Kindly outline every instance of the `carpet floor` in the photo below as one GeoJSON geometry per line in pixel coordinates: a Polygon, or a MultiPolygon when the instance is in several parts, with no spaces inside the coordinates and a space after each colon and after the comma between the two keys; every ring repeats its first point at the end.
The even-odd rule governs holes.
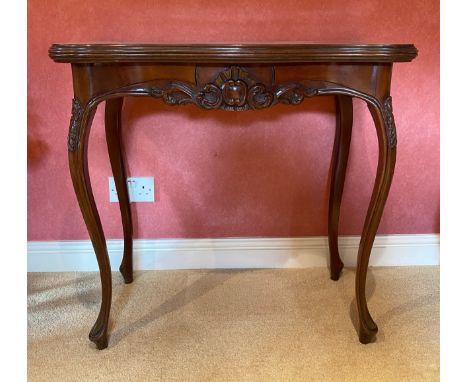
{"type": "Polygon", "coordinates": [[[330,281],[327,268],[266,270],[196,270],[135,272],[134,283],[125,285],[119,273],[113,273],[113,302],[111,313],[109,347],[99,352],[86,338],[97,316],[100,304],[99,273],[28,273],[28,381],[326,381],[439,381],[439,267],[369,268],[367,290],[369,309],[379,328],[376,342],[365,346],[358,342],[356,327],[357,321],[354,293],[354,269],[345,269],[339,281],[330,281]]]}

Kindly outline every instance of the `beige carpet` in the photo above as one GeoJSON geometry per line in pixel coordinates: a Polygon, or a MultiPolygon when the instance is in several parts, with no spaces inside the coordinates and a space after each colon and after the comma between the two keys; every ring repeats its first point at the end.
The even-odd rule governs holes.
{"type": "Polygon", "coordinates": [[[339,282],[330,281],[326,268],[299,270],[268,270],[164,271],[136,272],[133,284],[125,285],[118,273],[114,273],[114,289],[109,348],[98,352],[86,337],[98,313],[100,298],[98,273],[32,273],[28,275],[28,381],[35,381],[341,381],[439,381],[439,267],[413,267],[409,268],[371,268],[368,278],[368,294],[369,308],[380,330],[376,344],[363,345],[358,342],[355,326],[354,270],[346,268],[339,282]]]}

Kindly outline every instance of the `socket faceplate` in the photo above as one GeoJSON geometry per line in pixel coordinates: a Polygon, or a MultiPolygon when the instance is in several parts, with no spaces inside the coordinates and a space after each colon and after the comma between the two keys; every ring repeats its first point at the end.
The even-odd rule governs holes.
{"type": "MultiPolygon", "coordinates": [[[[154,177],[127,177],[127,185],[129,196],[130,202],[154,202],[154,177]]],[[[114,178],[109,176],[109,188],[110,202],[118,202],[118,198],[114,178]]]]}

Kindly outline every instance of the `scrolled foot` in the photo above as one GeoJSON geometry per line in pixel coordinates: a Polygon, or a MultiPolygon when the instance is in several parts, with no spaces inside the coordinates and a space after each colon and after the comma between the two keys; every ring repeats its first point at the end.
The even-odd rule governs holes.
{"type": "Polygon", "coordinates": [[[344,266],[344,265],[340,259],[339,258],[339,263],[333,264],[331,264],[330,270],[331,280],[335,281],[339,280],[342,270],[344,266]]]}
{"type": "Polygon", "coordinates": [[[89,339],[96,344],[96,347],[99,351],[108,347],[108,343],[107,328],[101,327],[103,328],[98,328],[97,329],[95,325],[89,334],[89,339]]]}
{"type": "Polygon", "coordinates": [[[376,326],[372,328],[368,328],[361,325],[359,331],[359,340],[362,344],[366,344],[371,343],[376,341],[376,335],[378,331],[378,330],[377,326],[376,326]]]}
{"type": "Polygon", "coordinates": [[[122,264],[119,268],[120,271],[124,279],[124,281],[127,285],[128,284],[133,282],[133,269],[125,266],[123,265],[122,264]]]}

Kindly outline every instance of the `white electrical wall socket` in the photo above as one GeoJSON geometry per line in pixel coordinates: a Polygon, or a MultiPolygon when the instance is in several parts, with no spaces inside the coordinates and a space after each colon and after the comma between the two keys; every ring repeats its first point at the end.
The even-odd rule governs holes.
{"type": "MultiPolygon", "coordinates": [[[[130,202],[154,202],[154,177],[127,177],[127,185],[129,196],[130,202]]],[[[109,188],[110,202],[118,202],[117,190],[116,189],[115,182],[113,177],[109,177],[109,188]]]]}

